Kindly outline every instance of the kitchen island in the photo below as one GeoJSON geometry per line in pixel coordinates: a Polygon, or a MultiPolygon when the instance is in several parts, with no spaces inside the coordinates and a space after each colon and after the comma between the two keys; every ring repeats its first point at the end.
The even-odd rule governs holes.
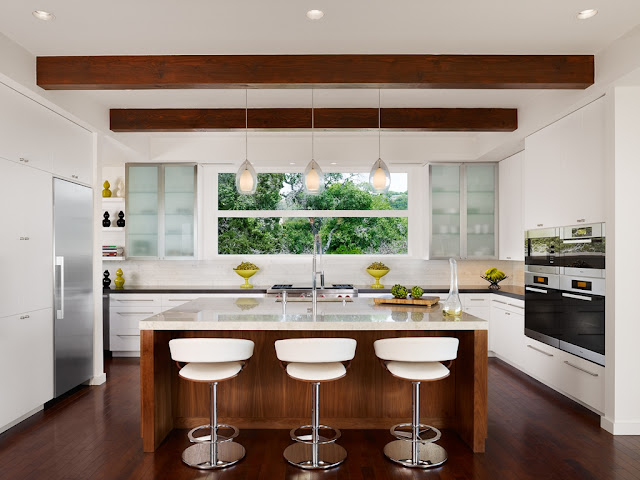
{"type": "Polygon", "coordinates": [[[218,410],[221,421],[243,428],[268,428],[289,429],[309,422],[310,389],[304,383],[291,380],[285,373],[275,355],[274,343],[276,339],[308,337],[349,337],[358,340],[356,355],[344,379],[324,385],[321,390],[321,423],[343,429],[388,428],[395,424],[409,421],[411,416],[411,383],[391,377],[374,355],[373,342],[378,339],[399,336],[453,336],[460,340],[458,357],[451,366],[451,375],[443,381],[425,383],[421,389],[420,422],[454,430],[474,452],[483,452],[487,431],[487,322],[465,313],[455,319],[444,317],[439,304],[433,307],[374,305],[373,298],[318,302],[318,314],[313,318],[310,302],[288,302],[284,305],[273,298],[262,298],[205,298],[196,300],[141,321],[141,430],[144,451],[153,452],[173,428],[189,428],[208,423],[208,386],[180,380],[177,367],[170,357],[168,342],[173,338],[206,337],[246,338],[255,341],[254,355],[245,369],[239,376],[220,385],[218,396],[218,410]]]}

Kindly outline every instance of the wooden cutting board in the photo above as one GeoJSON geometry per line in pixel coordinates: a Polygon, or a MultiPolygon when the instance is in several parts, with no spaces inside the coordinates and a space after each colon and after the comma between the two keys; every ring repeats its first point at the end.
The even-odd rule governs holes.
{"type": "Polygon", "coordinates": [[[436,296],[424,296],[419,299],[408,298],[404,299],[395,298],[391,296],[391,297],[374,298],[374,304],[390,304],[411,305],[428,306],[432,306],[438,303],[440,298],[436,296]]]}

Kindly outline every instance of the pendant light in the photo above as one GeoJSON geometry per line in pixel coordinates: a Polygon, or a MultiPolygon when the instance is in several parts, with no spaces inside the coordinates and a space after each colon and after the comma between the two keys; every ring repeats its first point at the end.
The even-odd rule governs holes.
{"type": "Polygon", "coordinates": [[[391,181],[388,167],[381,159],[381,115],[380,92],[380,88],[379,91],[378,125],[378,137],[379,157],[372,167],[369,178],[369,182],[372,188],[375,193],[386,193],[389,189],[391,181]]]}
{"type": "Polygon", "coordinates": [[[314,92],[312,88],[312,115],[311,138],[311,160],[305,169],[303,177],[304,183],[304,192],[310,195],[318,195],[324,191],[324,174],[314,158],[314,92]]]}
{"type": "Polygon", "coordinates": [[[237,192],[244,195],[250,195],[255,193],[257,185],[257,175],[255,170],[252,165],[248,160],[248,91],[245,89],[245,160],[240,167],[236,175],[236,181],[235,181],[237,192]]]}

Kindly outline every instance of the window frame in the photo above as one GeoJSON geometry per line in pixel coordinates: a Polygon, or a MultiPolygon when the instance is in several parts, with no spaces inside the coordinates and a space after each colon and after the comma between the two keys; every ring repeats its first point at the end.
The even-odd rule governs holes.
{"type": "MultiPolygon", "coordinates": [[[[249,260],[270,259],[292,259],[312,256],[308,254],[218,254],[218,218],[258,218],[273,217],[296,218],[319,217],[329,218],[342,217],[403,217],[408,219],[407,254],[327,254],[327,258],[398,258],[402,259],[425,258],[425,247],[424,234],[427,209],[420,209],[421,205],[426,205],[427,179],[424,166],[420,164],[389,164],[390,173],[407,173],[407,184],[408,204],[406,210],[218,210],[218,173],[237,173],[235,166],[216,164],[204,164],[204,173],[202,177],[206,184],[206,215],[205,226],[209,240],[202,250],[206,259],[235,259],[240,258],[249,260]]],[[[365,167],[357,166],[350,168],[334,166],[328,167],[321,165],[325,173],[370,173],[365,167]]],[[[266,173],[301,173],[299,168],[270,167],[272,168],[255,167],[257,174],[266,173]]]]}

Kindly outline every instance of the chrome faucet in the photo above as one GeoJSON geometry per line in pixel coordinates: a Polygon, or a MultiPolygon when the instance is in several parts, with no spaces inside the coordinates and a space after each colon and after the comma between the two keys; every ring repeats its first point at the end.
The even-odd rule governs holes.
{"type": "Polygon", "coordinates": [[[322,256],[322,248],[321,239],[319,233],[314,234],[313,245],[312,270],[312,308],[314,320],[316,318],[317,310],[317,276],[320,272],[320,284],[321,288],[324,288],[324,272],[322,269],[319,273],[317,270],[317,256],[319,252],[322,256]]]}

